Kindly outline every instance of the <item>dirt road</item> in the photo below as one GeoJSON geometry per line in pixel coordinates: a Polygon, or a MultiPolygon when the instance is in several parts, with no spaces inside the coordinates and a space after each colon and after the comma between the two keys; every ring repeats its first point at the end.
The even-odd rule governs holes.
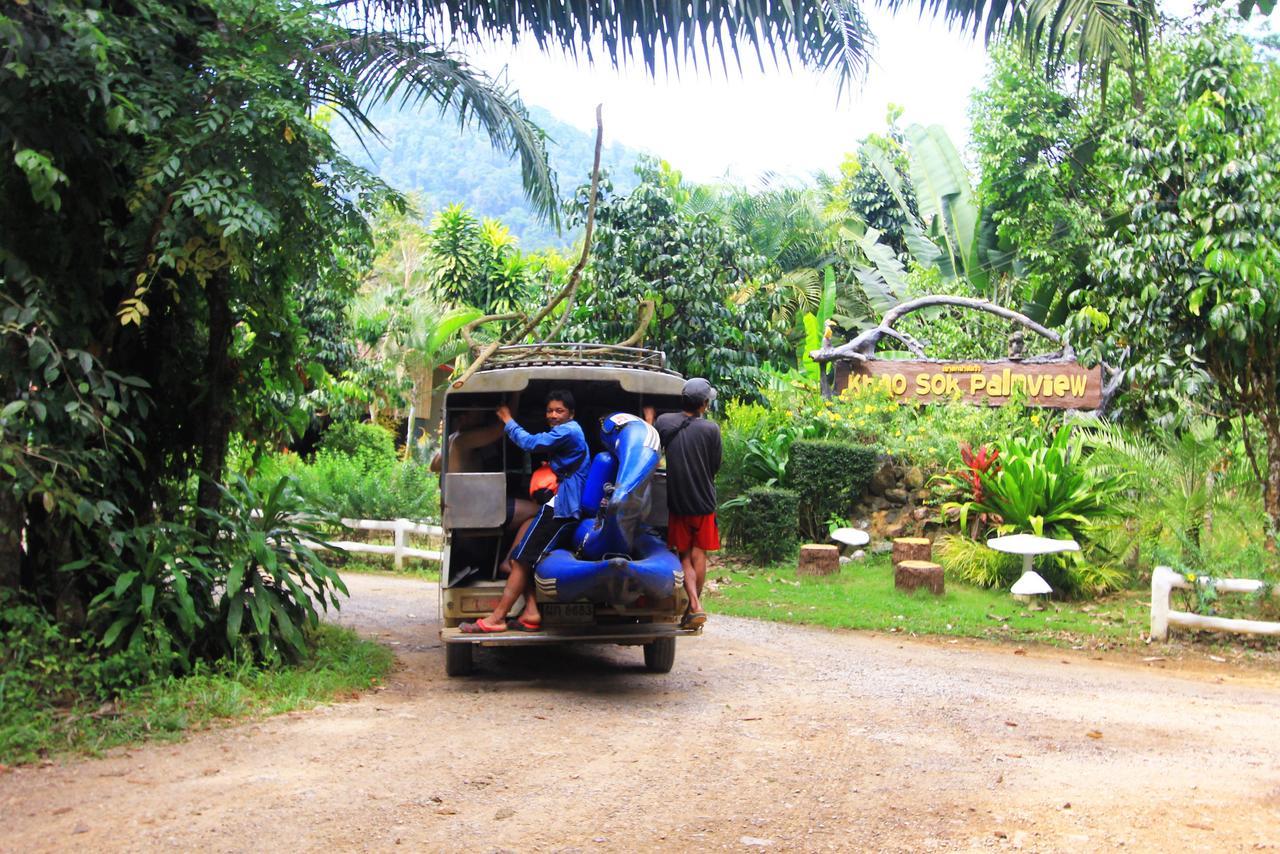
{"type": "Polygon", "coordinates": [[[1280,675],[1159,662],[1101,663],[1083,654],[932,642],[763,624],[714,616],[702,638],[681,640],[674,671],[665,677],[645,673],[638,648],[483,650],[476,678],[449,681],[443,674],[432,584],[355,575],[342,621],[394,646],[402,662],[385,689],[356,701],[194,735],[182,745],[148,746],[94,760],[19,769],[0,777],[0,850],[403,850],[446,851],[849,850],[1223,851],[1280,848],[1280,675]]]}

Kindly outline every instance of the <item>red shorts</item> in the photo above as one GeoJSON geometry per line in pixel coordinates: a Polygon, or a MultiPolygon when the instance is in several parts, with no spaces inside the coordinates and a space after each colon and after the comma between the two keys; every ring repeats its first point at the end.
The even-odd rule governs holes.
{"type": "Polygon", "coordinates": [[[720,544],[716,516],[714,513],[704,515],[683,515],[669,514],[667,542],[669,546],[681,555],[695,547],[708,551],[720,550],[720,544]]]}

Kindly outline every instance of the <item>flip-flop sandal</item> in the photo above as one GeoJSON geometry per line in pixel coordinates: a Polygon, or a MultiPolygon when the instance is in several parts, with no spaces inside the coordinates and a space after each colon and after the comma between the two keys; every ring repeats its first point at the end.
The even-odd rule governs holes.
{"type": "Polygon", "coordinates": [[[707,614],[702,611],[693,611],[685,613],[680,622],[680,628],[685,629],[694,629],[699,628],[705,624],[707,620],[707,614]]]}
{"type": "Polygon", "coordinates": [[[459,625],[459,631],[464,634],[479,634],[502,633],[508,630],[509,626],[504,624],[502,627],[491,627],[486,625],[480,619],[472,622],[464,622],[459,625]]]}
{"type": "Polygon", "coordinates": [[[542,630],[541,622],[535,623],[528,621],[522,617],[516,620],[507,620],[507,630],[522,632],[538,632],[542,630]]]}

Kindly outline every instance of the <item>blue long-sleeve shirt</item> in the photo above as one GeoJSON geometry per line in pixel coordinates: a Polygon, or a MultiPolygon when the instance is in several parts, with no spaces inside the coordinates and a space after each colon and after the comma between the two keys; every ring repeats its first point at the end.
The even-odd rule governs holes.
{"type": "Polygon", "coordinates": [[[584,433],[576,421],[571,420],[542,433],[532,434],[521,428],[514,419],[507,422],[504,429],[507,436],[513,443],[525,451],[549,454],[551,467],[559,479],[559,483],[554,506],[554,518],[580,518],[582,495],[587,476],[588,448],[584,433]]]}

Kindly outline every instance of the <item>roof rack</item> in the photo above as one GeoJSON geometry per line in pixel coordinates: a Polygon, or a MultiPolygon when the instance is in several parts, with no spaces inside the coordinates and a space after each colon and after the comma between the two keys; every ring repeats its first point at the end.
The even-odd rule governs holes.
{"type": "Polygon", "coordinates": [[[666,358],[664,352],[646,348],[588,343],[549,343],[510,345],[499,347],[481,367],[480,371],[523,366],[569,365],[622,366],[666,372],[666,358]]]}

